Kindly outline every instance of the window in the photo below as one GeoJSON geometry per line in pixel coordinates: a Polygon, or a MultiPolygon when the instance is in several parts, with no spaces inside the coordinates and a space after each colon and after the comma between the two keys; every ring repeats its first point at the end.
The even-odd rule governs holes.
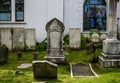
{"type": "Polygon", "coordinates": [[[84,31],[95,30],[106,31],[106,18],[107,20],[106,16],[107,18],[106,11],[106,4],[105,0],[86,0],[84,6],[84,11],[83,16],[84,14],[83,19],[83,29],[84,31]]]}
{"type": "Polygon", "coordinates": [[[11,19],[11,0],[0,0],[0,21],[10,21],[11,19]]]}
{"type": "Polygon", "coordinates": [[[24,0],[15,0],[15,7],[16,5],[15,10],[15,16],[16,14],[15,19],[17,21],[24,21],[24,0]]]}

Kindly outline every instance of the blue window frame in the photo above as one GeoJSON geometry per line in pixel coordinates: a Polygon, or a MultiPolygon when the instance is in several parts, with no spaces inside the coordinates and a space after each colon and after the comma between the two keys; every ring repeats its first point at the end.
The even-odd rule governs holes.
{"type": "Polygon", "coordinates": [[[16,4],[15,11],[15,20],[18,21],[24,21],[24,0],[15,0],[15,6],[16,4]]]}
{"type": "Polygon", "coordinates": [[[94,30],[106,31],[106,21],[107,17],[106,12],[106,4],[105,0],[86,0],[84,4],[84,8],[83,19],[83,29],[84,31],[88,31],[93,29],[94,30]]]}
{"type": "Polygon", "coordinates": [[[11,0],[0,0],[0,21],[10,21],[11,19],[11,0]]]}

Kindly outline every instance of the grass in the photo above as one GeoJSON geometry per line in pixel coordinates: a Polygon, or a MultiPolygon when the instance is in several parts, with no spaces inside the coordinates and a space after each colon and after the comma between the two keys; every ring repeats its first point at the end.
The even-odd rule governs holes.
{"type": "MultiPolygon", "coordinates": [[[[80,62],[80,61],[82,62],[89,63],[93,61],[93,57],[94,58],[101,54],[101,49],[97,49],[97,50],[95,54],[87,55],[86,56],[86,51],[84,50],[68,50],[69,55],[66,55],[67,63],[66,65],[62,65],[58,66],[58,79],[51,79],[53,80],[47,79],[43,79],[35,80],[33,77],[32,67],[25,69],[19,69],[16,67],[23,63],[28,63],[32,62],[33,59],[32,52],[24,52],[23,55],[23,59],[20,61],[18,61],[16,57],[17,57],[17,54],[12,52],[9,53],[9,60],[7,64],[1,65],[0,66],[0,83],[30,83],[35,82],[46,81],[48,83],[120,83],[120,68],[105,68],[107,69],[102,68],[102,69],[98,67],[95,63],[92,63],[93,70],[100,76],[98,78],[96,77],[89,78],[85,77],[79,77],[71,78],[70,74],[70,70],[69,63],[72,62],[80,62]],[[19,70],[23,72],[23,74],[21,75],[14,75],[14,71],[17,70],[19,70]]],[[[45,51],[41,51],[43,52],[39,52],[39,58],[41,61],[44,57],[46,53],[45,51]]]]}

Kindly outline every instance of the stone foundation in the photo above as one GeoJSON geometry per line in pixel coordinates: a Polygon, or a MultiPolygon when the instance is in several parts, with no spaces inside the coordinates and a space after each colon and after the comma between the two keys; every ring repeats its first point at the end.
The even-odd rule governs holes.
{"type": "Polygon", "coordinates": [[[115,38],[110,38],[112,39],[107,39],[103,41],[103,52],[102,52],[100,57],[99,55],[98,62],[99,63],[101,67],[106,67],[104,68],[111,67],[120,67],[120,41],[119,41],[115,38]]]}
{"type": "Polygon", "coordinates": [[[106,67],[104,68],[111,67],[120,67],[120,55],[107,55],[103,53],[102,52],[102,56],[99,56],[99,57],[98,61],[101,67],[106,67]]]}
{"type": "Polygon", "coordinates": [[[45,58],[48,62],[49,61],[53,63],[60,64],[65,64],[66,63],[66,59],[63,55],[63,57],[55,57],[45,56],[45,58]]]}

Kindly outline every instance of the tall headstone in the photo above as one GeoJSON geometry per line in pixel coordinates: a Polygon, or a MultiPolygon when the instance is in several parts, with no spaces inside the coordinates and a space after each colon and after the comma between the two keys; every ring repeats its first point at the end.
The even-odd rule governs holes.
{"type": "Polygon", "coordinates": [[[25,44],[24,37],[24,28],[14,28],[13,33],[13,49],[16,51],[23,51],[25,47],[24,42],[25,44]]]}
{"type": "Polygon", "coordinates": [[[62,34],[64,30],[64,26],[63,23],[58,20],[58,19],[55,18],[53,19],[49,22],[48,22],[46,26],[47,36],[47,41],[48,39],[47,44],[47,56],[46,54],[45,59],[51,62],[59,64],[64,64],[66,61],[66,59],[63,52],[62,41],[62,34]]]}
{"type": "Polygon", "coordinates": [[[70,28],[69,31],[69,42],[70,46],[69,44],[70,48],[75,49],[80,49],[81,43],[81,37],[80,39],[81,35],[80,32],[80,28],[70,28]]]}
{"type": "Polygon", "coordinates": [[[36,42],[35,29],[31,29],[29,28],[28,30],[28,28],[24,30],[25,34],[25,40],[26,50],[35,50],[36,46],[36,42]]]}
{"type": "Polygon", "coordinates": [[[12,50],[12,36],[10,28],[0,28],[1,41],[1,45],[5,44],[9,49],[10,50],[12,50]]]}
{"type": "Polygon", "coordinates": [[[109,16],[108,20],[109,18],[108,23],[108,30],[109,28],[108,32],[109,30],[108,34],[109,38],[103,41],[103,51],[99,57],[98,61],[101,66],[104,67],[120,67],[120,41],[118,40],[117,39],[117,34],[116,19],[117,5],[117,1],[119,0],[108,0],[109,4],[109,16]]]}

